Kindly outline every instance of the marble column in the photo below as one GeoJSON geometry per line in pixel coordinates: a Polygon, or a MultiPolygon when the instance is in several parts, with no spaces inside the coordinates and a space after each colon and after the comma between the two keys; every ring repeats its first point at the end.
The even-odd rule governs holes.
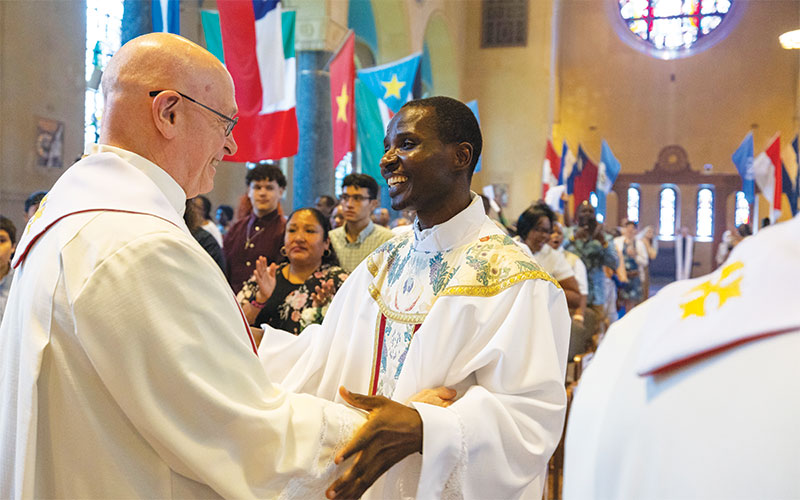
{"type": "Polygon", "coordinates": [[[331,56],[331,52],[323,50],[300,50],[296,52],[297,62],[297,102],[296,106],[299,138],[298,151],[294,161],[293,172],[293,209],[309,206],[313,206],[316,197],[325,194],[334,196],[334,180],[330,87],[330,73],[323,68],[331,56]]]}

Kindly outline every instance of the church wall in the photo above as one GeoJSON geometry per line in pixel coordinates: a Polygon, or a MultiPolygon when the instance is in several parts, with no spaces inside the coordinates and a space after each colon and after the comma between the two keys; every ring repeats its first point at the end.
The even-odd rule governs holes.
{"type": "MultiPolygon", "coordinates": [[[[580,142],[595,161],[599,161],[601,139],[606,139],[621,163],[623,173],[640,173],[651,169],[661,148],[669,144],[678,144],[687,150],[693,170],[701,170],[704,164],[713,164],[713,172],[737,173],[729,157],[749,130],[754,130],[756,155],[763,150],[772,135],[780,131],[784,141],[791,140],[797,127],[798,77],[798,56],[796,52],[783,50],[777,40],[779,34],[798,27],[800,19],[797,0],[739,1],[745,7],[737,24],[727,36],[711,48],[689,57],[668,61],[659,60],[633,49],[620,39],[613,27],[605,1],[561,0],[562,22],[559,31],[559,70],[554,135],[557,145],[565,138],[574,152],[580,142]]],[[[683,206],[681,224],[694,227],[695,210],[693,196],[683,206]]],[[[657,200],[643,206],[642,219],[657,219],[657,200]]]]}
{"type": "Polygon", "coordinates": [[[514,220],[533,201],[541,197],[541,171],[546,139],[549,135],[553,110],[552,99],[554,68],[552,35],[555,0],[538,0],[529,2],[529,22],[527,47],[481,48],[481,1],[469,0],[462,3],[466,16],[466,37],[462,70],[461,97],[465,100],[477,99],[484,138],[483,171],[473,177],[473,190],[479,191],[483,185],[498,183],[508,185],[509,205],[505,210],[508,217],[514,220]]]}
{"type": "Polygon", "coordinates": [[[84,66],[85,20],[82,9],[76,8],[79,3],[54,0],[43,0],[35,2],[0,2],[0,114],[3,118],[0,122],[0,213],[11,218],[20,232],[24,226],[23,203],[31,191],[49,188],[61,174],[83,151],[83,105],[85,82],[84,66]],[[64,122],[63,168],[36,167],[37,121],[39,117],[64,122]]]}

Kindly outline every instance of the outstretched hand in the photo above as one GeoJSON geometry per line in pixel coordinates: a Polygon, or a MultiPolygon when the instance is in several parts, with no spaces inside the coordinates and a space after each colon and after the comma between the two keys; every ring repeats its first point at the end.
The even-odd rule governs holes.
{"type": "Polygon", "coordinates": [[[315,291],[311,294],[312,304],[313,307],[323,307],[328,303],[335,293],[335,287],[333,279],[330,278],[319,285],[315,287],[315,291]]]}
{"type": "Polygon", "coordinates": [[[381,396],[369,396],[349,392],[344,387],[340,387],[339,393],[349,405],[369,411],[367,422],[358,430],[353,438],[336,456],[335,463],[339,464],[351,456],[355,457],[352,464],[326,491],[327,498],[358,498],[388,469],[410,454],[422,451],[422,419],[415,409],[381,396]]]}

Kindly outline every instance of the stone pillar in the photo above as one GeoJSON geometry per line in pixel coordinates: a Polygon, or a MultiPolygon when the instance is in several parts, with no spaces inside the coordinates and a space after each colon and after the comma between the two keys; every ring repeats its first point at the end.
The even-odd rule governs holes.
{"type": "Polygon", "coordinates": [[[309,206],[313,206],[316,197],[325,194],[334,195],[334,180],[330,88],[330,76],[328,71],[323,69],[332,53],[325,50],[298,50],[296,54],[297,60],[297,102],[296,107],[299,139],[298,152],[294,162],[292,183],[293,193],[293,209],[309,206]]]}

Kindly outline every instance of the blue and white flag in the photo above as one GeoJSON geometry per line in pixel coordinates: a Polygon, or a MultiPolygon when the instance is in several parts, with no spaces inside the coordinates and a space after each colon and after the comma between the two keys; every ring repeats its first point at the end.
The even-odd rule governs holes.
{"type": "Polygon", "coordinates": [[[621,169],[621,165],[612,152],[606,141],[603,138],[602,142],[601,159],[598,168],[598,173],[596,189],[596,194],[598,201],[597,212],[602,214],[605,219],[606,207],[606,196],[610,191],[621,169]]]}
{"type": "MultiPolygon", "coordinates": [[[[480,120],[478,108],[478,104],[477,100],[473,100],[466,103],[466,104],[474,114],[480,127],[480,120]]],[[[482,165],[482,155],[478,159],[474,172],[480,172],[482,165]]]]}
{"type": "Polygon", "coordinates": [[[787,144],[782,148],[781,153],[782,183],[782,193],[786,195],[788,200],[792,215],[796,215],[798,210],[798,195],[797,188],[798,160],[797,153],[795,146],[797,139],[797,135],[791,145],[787,144]]]}
{"type": "Polygon", "coordinates": [[[397,113],[404,104],[409,100],[420,63],[422,53],[418,52],[397,61],[366,69],[357,71],[358,77],[375,96],[385,103],[392,113],[397,113]]]}
{"type": "Polygon", "coordinates": [[[743,180],[742,189],[748,204],[753,204],[755,200],[755,185],[754,180],[755,176],[753,167],[754,155],[754,150],[753,135],[750,131],[745,137],[737,149],[732,156],[732,160],[743,180]]]}
{"type": "Polygon", "coordinates": [[[568,195],[573,194],[574,184],[574,178],[573,171],[577,163],[574,155],[569,148],[565,140],[563,142],[561,160],[561,166],[558,185],[566,185],[566,194],[568,195]]]}
{"type": "Polygon", "coordinates": [[[167,32],[175,34],[180,34],[180,13],[179,0],[152,0],[152,16],[153,32],[167,32]]]}

